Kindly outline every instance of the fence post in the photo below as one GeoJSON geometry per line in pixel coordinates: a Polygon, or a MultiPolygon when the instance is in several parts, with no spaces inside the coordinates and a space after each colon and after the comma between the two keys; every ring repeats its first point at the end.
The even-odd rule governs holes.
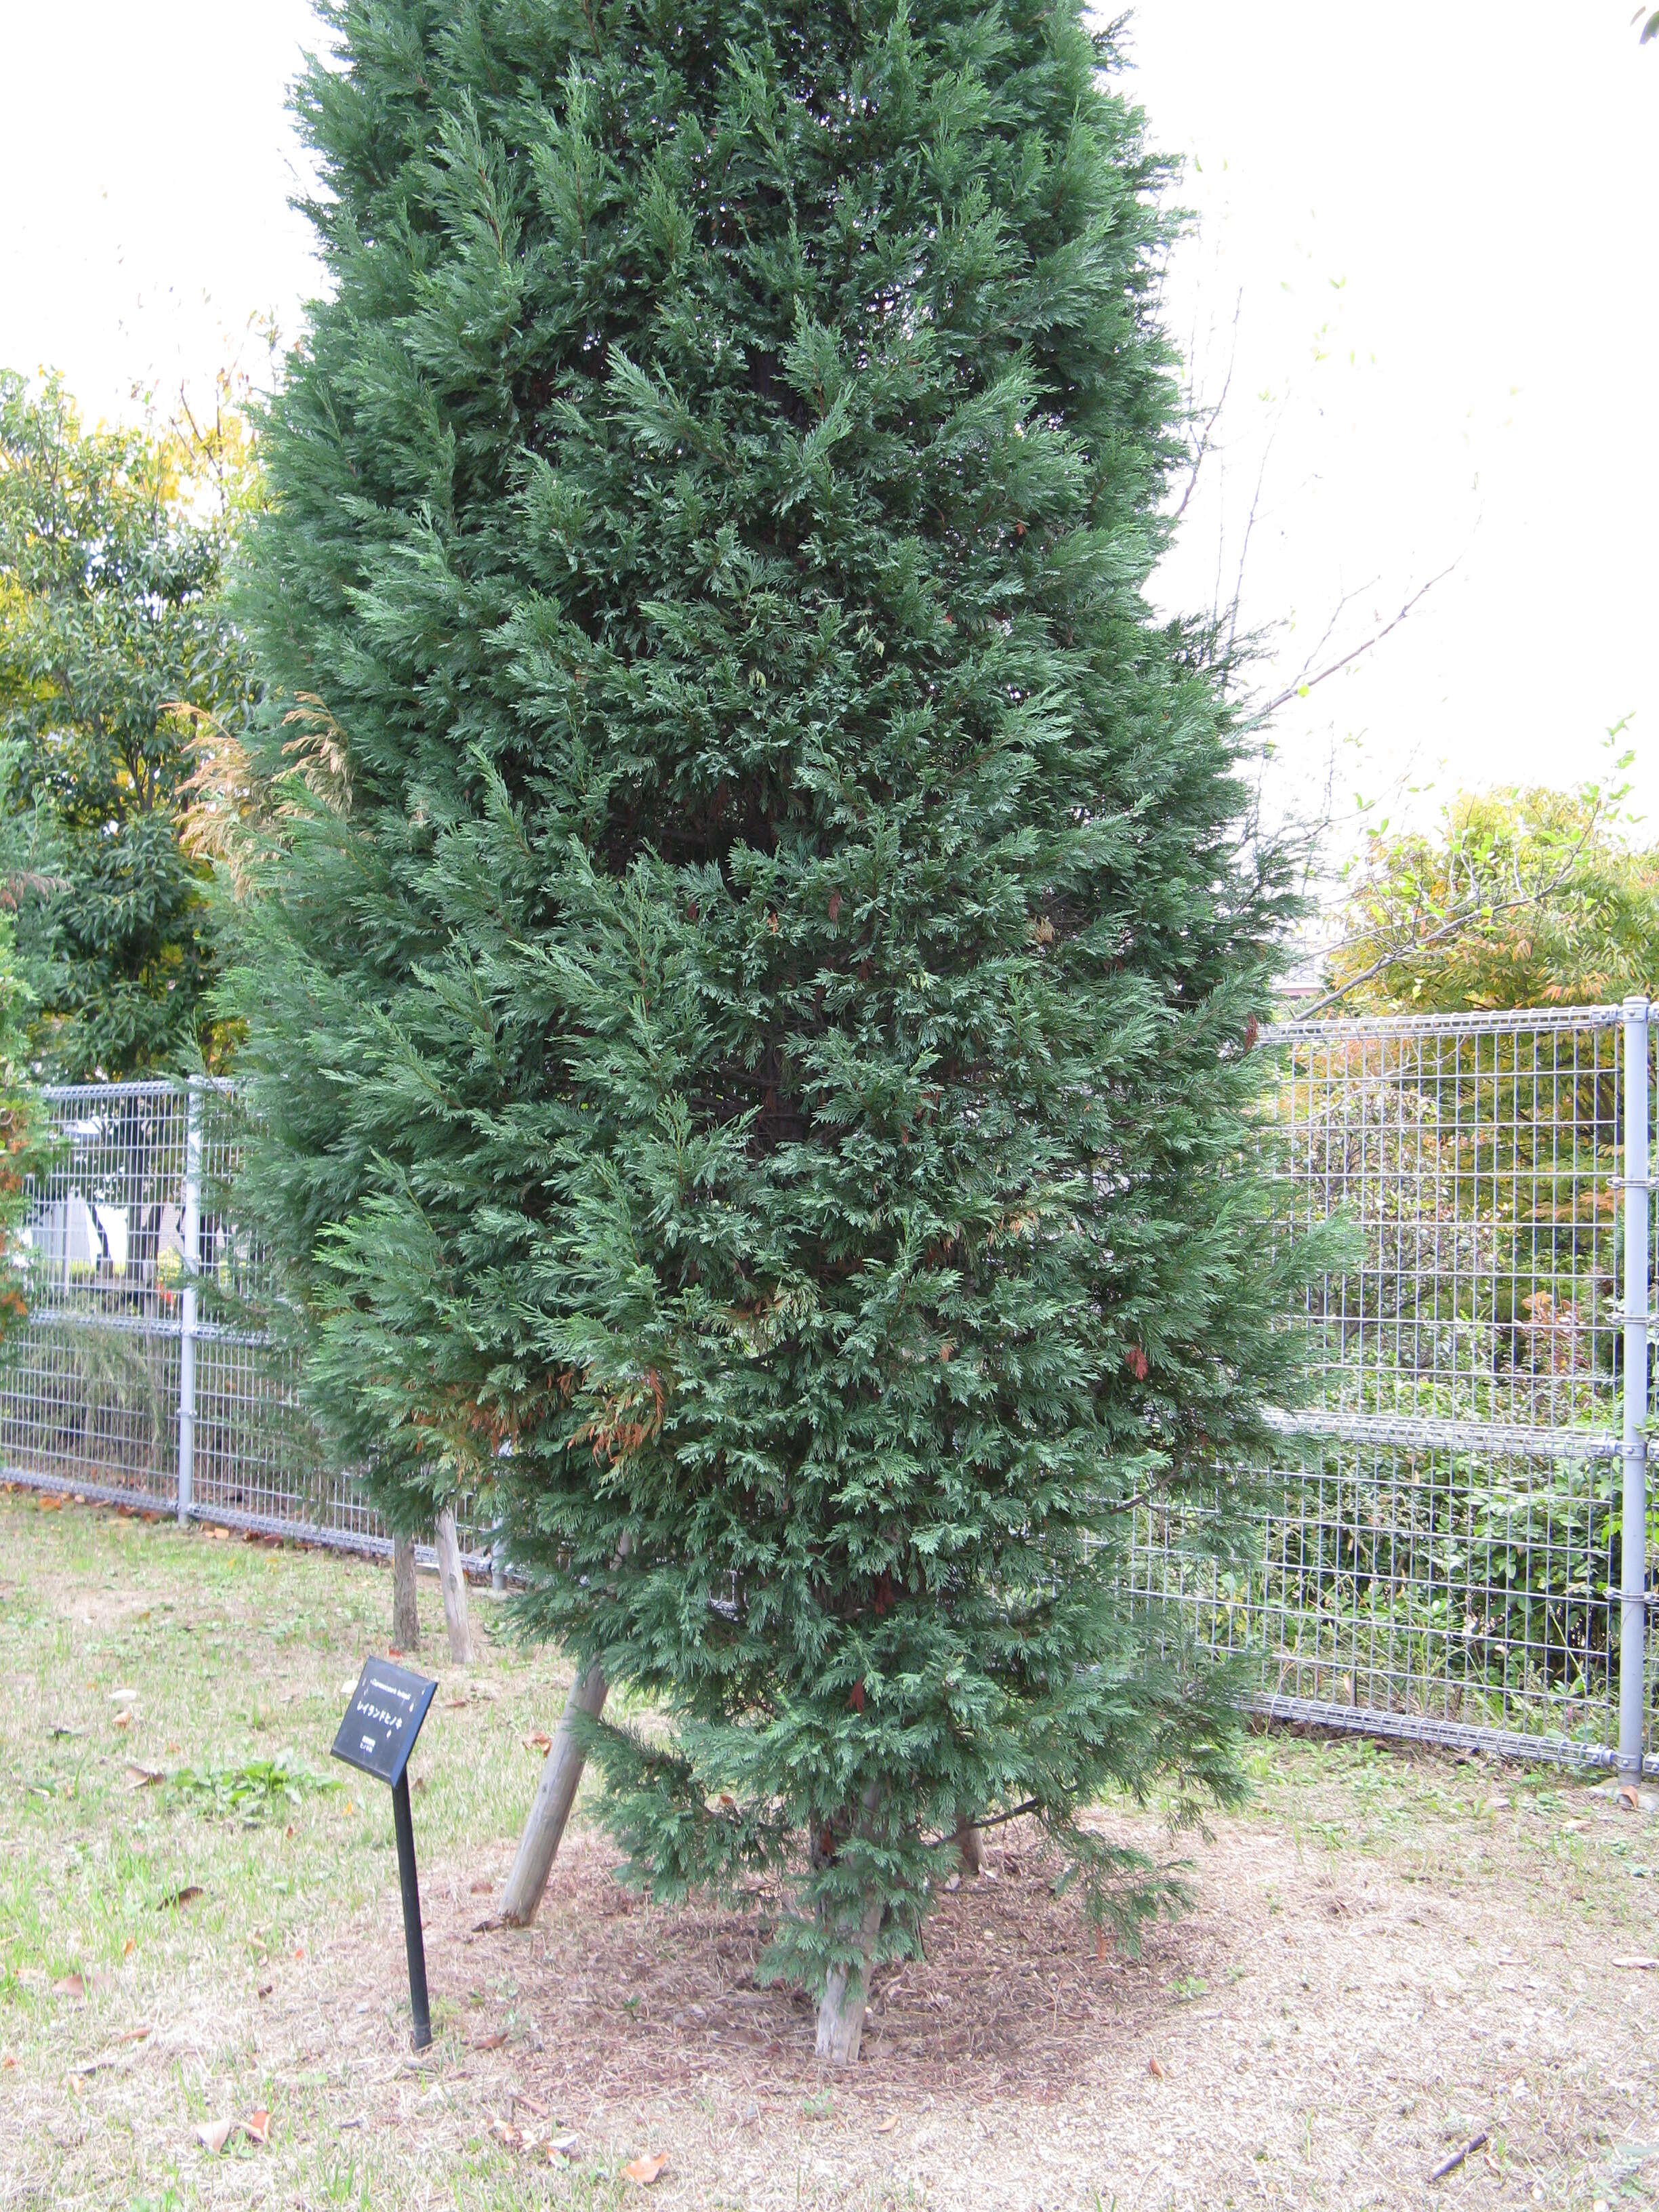
{"type": "Polygon", "coordinates": [[[200,1237],[204,1089],[200,1079],[191,1077],[186,1085],[186,1136],[181,1237],[184,1249],[181,1299],[177,1511],[179,1526],[187,1528],[192,1516],[196,1413],[196,1349],[200,1237]]]}
{"type": "Polygon", "coordinates": [[[1647,1519],[1645,1430],[1648,1392],[1650,1154],[1648,1097],[1649,1003],[1644,997],[1631,997],[1622,1006],[1623,1087],[1623,1242],[1622,1514],[1619,1767],[1635,1780],[1641,1777],[1645,1734],[1645,1644],[1647,1519]]]}

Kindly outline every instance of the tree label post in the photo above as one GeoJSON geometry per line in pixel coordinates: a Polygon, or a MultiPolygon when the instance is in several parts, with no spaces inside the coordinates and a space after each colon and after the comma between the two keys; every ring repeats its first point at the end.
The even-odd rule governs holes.
{"type": "Polygon", "coordinates": [[[411,2002],[414,2049],[425,2049],[432,2041],[407,1766],[409,1759],[435,1691],[436,1683],[382,1659],[366,1661],[356,1691],[332,1745],[332,1756],[387,1784],[392,1789],[411,2002]]]}

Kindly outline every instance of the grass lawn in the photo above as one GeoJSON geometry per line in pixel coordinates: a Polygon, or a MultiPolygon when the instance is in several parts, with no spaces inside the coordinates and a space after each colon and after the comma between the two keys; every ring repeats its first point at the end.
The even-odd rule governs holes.
{"type": "Polygon", "coordinates": [[[1102,1826],[1192,1863],[1195,1907],[1132,1961],[1097,1953],[1037,1834],[998,1830],[985,1878],[944,1898],[922,1960],[878,1977],[862,2063],[848,2081],[817,2069],[805,2001],[753,1985],[754,1923],[708,1905],[670,1914],[619,1889],[611,1847],[579,1812],[537,1928],[520,1934],[487,1926],[567,1679],[556,1655],[516,1651],[489,1597],[474,1594],[489,1656],[465,1674],[447,1662],[435,1582],[422,1578],[422,1668],[441,1681],[412,1770],[436,2042],[412,2057],[388,1793],[330,1762],[327,1748],[362,1656],[386,1644],[391,1583],[386,1568],[0,1493],[0,2207],[603,2207],[644,2198],[623,2169],[645,2153],[667,2154],[652,2206],[1188,2207],[1630,2204],[1659,2193],[1659,1972],[1619,1963],[1659,1950],[1659,1819],[1562,1776],[1275,1737],[1250,1744],[1255,1802],[1204,1839],[1170,1843],[1153,1812],[1102,1808],[1102,1826]],[[198,2131],[268,2114],[215,2153],[198,2131]],[[1487,2140],[1439,2182],[1431,2170],[1481,2133],[1487,2140]]]}

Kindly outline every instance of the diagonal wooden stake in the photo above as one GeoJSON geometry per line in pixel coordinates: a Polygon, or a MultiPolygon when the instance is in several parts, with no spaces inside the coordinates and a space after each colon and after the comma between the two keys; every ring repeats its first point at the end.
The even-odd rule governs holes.
{"type": "Polygon", "coordinates": [[[576,1675],[560,1724],[547,1755],[497,1916],[504,1925],[528,1926],[536,1917],[580,1784],[586,1760],[576,1737],[576,1716],[598,1718],[605,1701],[609,1685],[597,1660],[576,1675]]]}
{"type": "Polygon", "coordinates": [[[477,1655],[471,1629],[465,1573],[453,1507],[446,1506],[437,1513],[435,1528],[435,1547],[451,1660],[459,1666],[474,1663],[477,1655]]]}

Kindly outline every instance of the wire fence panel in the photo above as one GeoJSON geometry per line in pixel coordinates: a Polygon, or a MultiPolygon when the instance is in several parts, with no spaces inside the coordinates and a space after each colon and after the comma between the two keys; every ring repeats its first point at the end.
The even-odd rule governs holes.
{"type": "MultiPolygon", "coordinates": [[[[1335,1236],[1340,1249],[1285,1320],[1307,1349],[1305,1400],[1273,1419],[1280,1443],[1269,1465],[1222,1472],[1255,1485],[1261,1517],[1244,1552],[1218,1559],[1202,1497],[1140,1512],[1127,1566],[1133,1593],[1205,1650],[1237,1661],[1248,1692],[1267,1713],[1341,1728],[1612,1762],[1620,1755],[1620,1584],[1641,1652],[1650,1511],[1634,1515],[1634,1584],[1626,1552],[1621,1471],[1650,1401],[1647,1339],[1635,1325],[1654,1305],[1650,1246],[1631,1285],[1620,1272],[1626,1200],[1653,1164],[1628,1157],[1632,1038],[1648,1094],[1654,1080],[1645,1006],[1638,1025],[1620,1007],[1285,1024],[1262,1035],[1260,1139],[1278,1238],[1335,1236]]],[[[0,1460],[11,1480],[366,1550],[389,1549],[389,1534],[355,1482],[327,1468],[301,1400],[294,1360],[271,1339],[269,1270],[235,1216],[243,1109],[229,1085],[134,1084],[55,1089],[43,1094],[58,1142],[28,1219],[30,1317],[0,1360],[0,1460]]],[[[474,1571],[489,1565],[487,1515],[462,1528],[474,1571]]]]}
{"type": "MultiPolygon", "coordinates": [[[[1618,1756],[1623,1352],[1630,1309],[1651,1306],[1650,1278],[1628,1296],[1620,1273],[1621,1203],[1629,1177],[1651,1170],[1623,1159],[1626,1017],[1618,1007],[1283,1025],[1267,1033],[1261,1139],[1279,1236],[1338,1235],[1339,1263],[1316,1276],[1287,1323],[1305,1338],[1306,1401],[1277,1421],[1283,1452],[1249,1474],[1263,1501],[1260,1539],[1242,1562],[1207,1558],[1203,1501],[1142,1515],[1131,1569],[1148,1603],[1173,1607],[1200,1649],[1237,1658],[1259,1706],[1285,1717],[1506,1750],[1514,1740],[1565,1756],[1610,1763],[1618,1756]]],[[[1642,1028],[1643,1074],[1651,1091],[1650,1046],[1642,1028]]]]}
{"type": "MultiPolygon", "coordinates": [[[[80,1496],[178,1510],[201,1520],[373,1552],[390,1550],[391,1534],[356,1482],[327,1468],[299,1394],[296,1363],[270,1334],[270,1271],[234,1213],[243,1138],[241,1101],[231,1084],[137,1083],[50,1088],[40,1094],[49,1121],[48,1167],[34,1183],[24,1233],[30,1317],[0,1358],[0,1462],[8,1479],[80,1496]]],[[[458,1514],[462,1546],[475,1572],[489,1568],[489,1532],[458,1514]]]]}
{"type": "Polygon", "coordinates": [[[1271,1032],[1284,1072],[1267,1097],[1268,1153],[1285,1220],[1293,1226],[1346,1218],[1358,1236],[1353,1264],[1313,1285],[1304,1317],[1319,1402],[1328,1410],[1545,1429],[1617,1427],[1614,1300],[1621,1025],[1616,1009],[1527,1020],[1537,1025],[1330,1024],[1271,1032]]]}
{"type": "Polygon", "coordinates": [[[0,1449],[9,1468],[41,1474],[65,1486],[90,1482],[131,1490],[149,1502],[170,1502],[176,1477],[179,1335],[177,1289],[184,1267],[181,1231],[184,1133],[182,1095],[169,1085],[130,1084],[70,1087],[52,1092],[48,1103],[55,1139],[49,1170],[35,1188],[24,1240],[30,1249],[30,1324],[17,1338],[0,1373],[0,1449]]]}

